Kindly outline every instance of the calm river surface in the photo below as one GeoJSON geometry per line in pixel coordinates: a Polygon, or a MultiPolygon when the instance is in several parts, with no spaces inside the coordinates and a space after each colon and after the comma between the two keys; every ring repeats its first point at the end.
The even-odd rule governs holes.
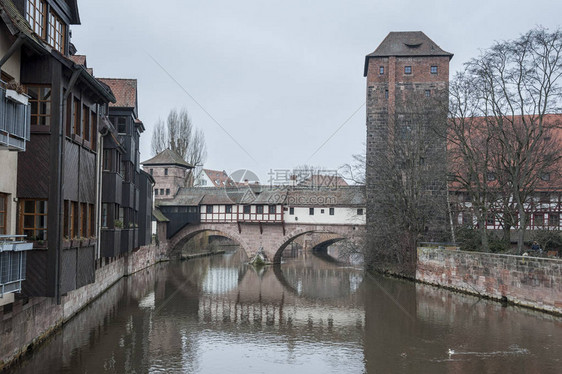
{"type": "Polygon", "coordinates": [[[180,262],[159,264],[120,281],[76,317],[13,371],[19,373],[336,373],[562,373],[562,319],[522,309],[502,306],[496,303],[404,281],[368,275],[357,269],[338,265],[326,257],[307,253],[286,260],[281,267],[267,267],[259,271],[243,264],[237,253],[180,262]]]}

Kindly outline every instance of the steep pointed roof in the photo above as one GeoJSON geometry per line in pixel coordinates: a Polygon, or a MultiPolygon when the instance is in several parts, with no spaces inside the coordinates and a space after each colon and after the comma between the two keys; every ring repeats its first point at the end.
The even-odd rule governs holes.
{"type": "Polygon", "coordinates": [[[170,149],[166,149],[152,158],[141,163],[143,165],[162,166],[169,165],[178,166],[186,168],[194,168],[194,166],[185,161],[180,155],[170,149]]]}
{"type": "Polygon", "coordinates": [[[375,51],[367,55],[365,59],[364,76],[367,76],[368,60],[372,57],[387,57],[394,56],[398,57],[417,56],[445,56],[451,59],[454,55],[442,49],[426,35],[420,31],[410,31],[408,32],[390,32],[377,48],[375,51]]]}
{"type": "Polygon", "coordinates": [[[224,170],[222,171],[207,169],[203,169],[202,172],[206,174],[211,181],[215,187],[234,187],[235,185],[234,181],[232,180],[224,170]]]}
{"type": "Polygon", "coordinates": [[[137,105],[137,79],[115,78],[99,78],[97,79],[109,86],[112,92],[114,93],[116,101],[115,103],[110,104],[110,107],[128,108],[132,108],[136,109],[137,105]]]}

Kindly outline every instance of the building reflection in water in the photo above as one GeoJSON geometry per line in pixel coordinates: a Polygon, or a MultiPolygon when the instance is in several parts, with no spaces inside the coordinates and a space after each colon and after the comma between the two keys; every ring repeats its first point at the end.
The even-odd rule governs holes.
{"type": "Polygon", "coordinates": [[[343,266],[320,255],[307,252],[285,262],[282,266],[258,269],[245,265],[237,253],[182,262],[160,264],[120,281],[82,312],[17,368],[13,372],[118,373],[144,372],[181,373],[253,372],[360,373],[397,372],[412,373],[476,373],[497,371],[539,373],[555,372],[560,367],[553,353],[562,351],[562,324],[560,319],[514,308],[504,308],[498,304],[405,281],[367,275],[356,269],[343,266]],[[448,349],[456,350],[457,355],[447,355],[448,349]]]}

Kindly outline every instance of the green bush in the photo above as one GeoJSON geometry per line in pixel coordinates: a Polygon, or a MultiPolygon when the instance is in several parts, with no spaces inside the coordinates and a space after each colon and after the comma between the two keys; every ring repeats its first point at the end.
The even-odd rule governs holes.
{"type": "Polygon", "coordinates": [[[464,225],[456,228],[455,230],[456,236],[456,240],[460,245],[460,249],[466,251],[481,251],[481,240],[479,231],[473,227],[468,225],[464,225]]]}
{"type": "Polygon", "coordinates": [[[505,252],[509,249],[510,245],[509,243],[494,235],[489,241],[489,248],[492,253],[501,253],[505,252]]]}

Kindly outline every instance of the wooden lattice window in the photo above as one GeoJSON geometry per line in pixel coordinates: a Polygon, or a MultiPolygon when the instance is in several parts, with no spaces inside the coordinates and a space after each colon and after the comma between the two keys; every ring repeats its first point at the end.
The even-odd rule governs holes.
{"type": "Polygon", "coordinates": [[[91,130],[90,141],[91,149],[95,151],[96,150],[97,142],[97,116],[95,112],[91,111],[90,114],[90,132],[91,130]]]}
{"type": "Polygon", "coordinates": [[[535,227],[539,227],[539,228],[544,226],[544,214],[542,213],[535,213],[533,217],[533,223],[535,227]]]}
{"type": "Polygon", "coordinates": [[[41,199],[20,199],[20,218],[19,233],[27,236],[27,240],[47,240],[47,200],[41,199]]]}
{"type": "Polygon", "coordinates": [[[89,217],[87,209],[87,204],[85,203],[81,203],[80,206],[80,232],[79,236],[84,237],[88,237],[88,227],[89,227],[88,223],[89,217]]]}
{"type": "Polygon", "coordinates": [[[49,13],[49,31],[47,43],[61,53],[64,53],[66,26],[58,16],[52,12],[49,13]]]}
{"type": "Polygon", "coordinates": [[[83,136],[86,141],[90,141],[90,134],[91,136],[90,129],[90,110],[88,106],[87,105],[83,105],[82,112],[82,124],[83,136]]]}
{"type": "Polygon", "coordinates": [[[33,31],[42,38],[45,38],[46,7],[46,2],[43,0],[27,0],[27,6],[26,19],[29,23],[33,31]]]}
{"type": "Polygon", "coordinates": [[[27,94],[30,96],[29,101],[31,105],[31,125],[37,125],[50,126],[51,108],[51,87],[47,85],[36,85],[32,86],[27,86],[27,94]]]}
{"type": "Polygon", "coordinates": [[[548,218],[549,226],[557,228],[560,226],[560,214],[551,212],[550,214],[549,212],[548,218]]]}
{"type": "Polygon", "coordinates": [[[76,237],[78,233],[77,222],[76,222],[78,218],[78,203],[76,202],[71,202],[70,210],[69,225],[69,237],[72,238],[76,237]]]}
{"type": "Polygon", "coordinates": [[[80,101],[75,97],[73,103],[73,133],[79,136],[81,136],[80,112],[81,107],[80,105],[80,101]]]}
{"type": "Polygon", "coordinates": [[[95,227],[95,205],[91,204],[88,205],[89,209],[89,226],[88,235],[86,236],[92,237],[96,236],[95,227]]]}

